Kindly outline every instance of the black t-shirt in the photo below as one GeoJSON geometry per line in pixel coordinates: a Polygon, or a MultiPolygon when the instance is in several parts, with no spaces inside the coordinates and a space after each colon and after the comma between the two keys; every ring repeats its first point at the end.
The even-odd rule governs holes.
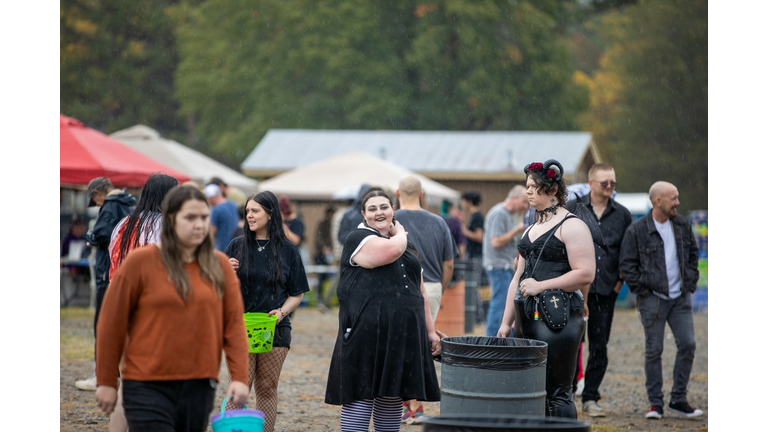
{"type": "Polygon", "coordinates": [[[301,246],[304,240],[305,226],[302,220],[298,216],[296,218],[290,221],[285,222],[289,229],[300,238],[299,243],[297,246],[301,246]]]}
{"type": "MultiPolygon", "coordinates": [[[[309,291],[308,281],[298,248],[289,241],[284,241],[281,248],[283,277],[285,282],[285,287],[281,289],[276,289],[266,284],[268,277],[268,249],[261,251],[255,251],[251,255],[251,261],[248,266],[250,270],[248,275],[243,274],[243,262],[237,273],[241,284],[240,288],[242,293],[245,312],[257,312],[266,313],[282,306],[289,296],[296,296],[309,291]]],[[[230,257],[241,260],[240,249],[243,242],[243,236],[239,236],[231,241],[224,252],[230,257]]],[[[287,315],[278,325],[278,327],[290,327],[290,319],[287,315]]]]}
{"type": "MultiPolygon", "coordinates": [[[[467,241],[466,254],[467,258],[482,258],[482,242],[476,242],[468,238],[467,237],[467,241]]],[[[467,228],[469,231],[473,231],[479,228],[483,230],[484,224],[484,218],[481,212],[477,211],[470,216],[469,222],[467,228]]]]}

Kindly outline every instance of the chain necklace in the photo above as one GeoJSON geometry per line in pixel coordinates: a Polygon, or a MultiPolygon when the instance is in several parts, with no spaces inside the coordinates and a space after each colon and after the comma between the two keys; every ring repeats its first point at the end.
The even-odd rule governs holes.
{"type": "Polygon", "coordinates": [[[259,242],[259,240],[256,240],[257,244],[257,251],[261,252],[262,251],[266,248],[270,241],[269,238],[266,243],[262,246],[259,242]]]}

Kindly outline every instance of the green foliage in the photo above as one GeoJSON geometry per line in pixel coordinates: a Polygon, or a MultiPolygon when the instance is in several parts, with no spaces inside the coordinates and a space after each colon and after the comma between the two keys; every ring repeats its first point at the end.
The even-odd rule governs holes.
{"type": "Polygon", "coordinates": [[[177,103],[173,94],[173,74],[177,60],[171,23],[165,13],[172,0],[137,0],[129,2],[113,0],[98,1],[80,0],[66,0],[61,3],[60,26],[60,108],[62,113],[79,119],[97,129],[109,132],[139,123],[149,125],[162,131],[183,131],[176,113],[177,103]]]}
{"type": "Polygon", "coordinates": [[[577,114],[588,107],[586,88],[573,82],[567,47],[557,26],[563,10],[561,1],[493,1],[471,2],[453,1],[429,3],[402,0],[358,2],[338,1],[316,2],[297,0],[251,2],[243,0],[210,0],[195,6],[186,4],[177,9],[177,37],[181,60],[176,73],[177,96],[181,102],[181,114],[195,118],[195,131],[215,152],[242,161],[269,128],[462,130],[575,130],[577,114]]]}
{"type": "Polygon", "coordinates": [[[365,2],[293,0],[198,0],[122,1],[67,0],[61,4],[60,35],[60,110],[98,129],[112,131],[142,122],[168,136],[198,147],[232,166],[238,166],[270,128],[449,130],[590,130],[605,159],[616,167],[623,191],[646,191],[653,181],[663,179],[678,185],[683,209],[707,208],[707,2],[702,0],[597,0],[586,3],[569,0],[443,0],[370,0],[365,2]]]}
{"type": "Polygon", "coordinates": [[[595,139],[606,157],[616,168],[624,191],[646,191],[655,180],[666,180],[675,184],[681,193],[681,209],[707,209],[708,75],[707,1],[648,0],[605,15],[599,22],[608,45],[592,84],[592,119],[586,122],[585,127],[595,132],[595,139]]]}

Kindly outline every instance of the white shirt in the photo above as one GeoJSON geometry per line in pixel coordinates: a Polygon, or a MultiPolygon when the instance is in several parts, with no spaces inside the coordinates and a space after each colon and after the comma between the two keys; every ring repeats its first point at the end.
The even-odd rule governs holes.
{"type": "Polygon", "coordinates": [[[654,223],[657,230],[661,236],[664,244],[664,250],[669,290],[669,298],[674,299],[681,295],[681,280],[679,264],[674,233],[672,225],[669,219],[665,223],[660,223],[654,219],[654,223]]]}

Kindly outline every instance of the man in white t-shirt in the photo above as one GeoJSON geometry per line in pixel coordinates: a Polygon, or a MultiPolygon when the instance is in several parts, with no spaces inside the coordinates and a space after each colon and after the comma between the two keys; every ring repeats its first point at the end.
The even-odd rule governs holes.
{"type": "Polygon", "coordinates": [[[674,335],[677,348],[669,406],[671,412],[690,418],[702,416],[702,410],[691,407],[687,400],[687,388],[693,365],[695,349],[694,326],[692,308],[692,297],[699,277],[698,266],[698,248],[689,222],[685,217],[678,215],[679,196],[677,188],[671,183],[660,181],[652,185],[648,194],[653,208],[648,215],[632,223],[625,233],[621,247],[619,265],[620,271],[631,291],[637,295],[637,308],[645,333],[645,365],[646,389],[651,407],[645,415],[646,419],[659,419],[663,417],[662,360],[666,323],[674,335]]]}

